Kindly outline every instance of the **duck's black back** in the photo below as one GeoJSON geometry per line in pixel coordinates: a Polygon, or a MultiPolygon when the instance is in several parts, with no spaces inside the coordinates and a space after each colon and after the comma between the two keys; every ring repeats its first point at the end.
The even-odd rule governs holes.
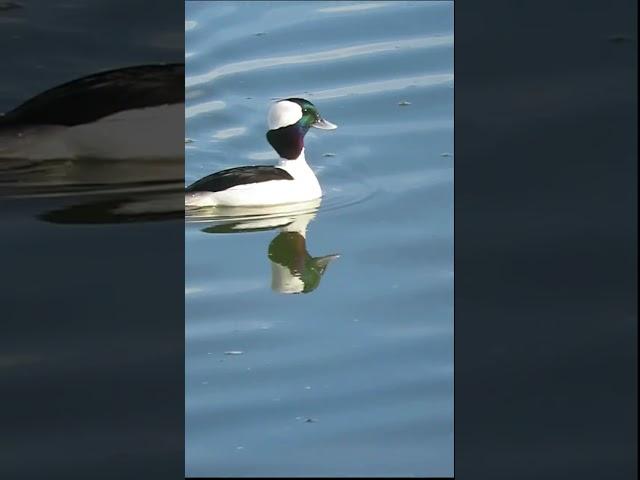
{"type": "Polygon", "coordinates": [[[293,180],[293,178],[286,170],[272,166],[245,166],[224,170],[207,176],[195,182],[186,188],[186,192],[217,192],[225,190],[235,186],[264,182],[274,180],[293,180]]]}
{"type": "Polygon", "coordinates": [[[176,64],[136,66],[102,72],[74,80],[46,91],[32,98],[0,118],[0,125],[48,125],[71,126],[88,123],[118,112],[171,104],[184,103],[184,63],[176,64]]]}

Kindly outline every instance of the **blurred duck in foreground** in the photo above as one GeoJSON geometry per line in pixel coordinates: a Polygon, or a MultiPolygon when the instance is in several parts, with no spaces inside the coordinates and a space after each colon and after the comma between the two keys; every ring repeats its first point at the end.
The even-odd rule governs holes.
{"type": "Polygon", "coordinates": [[[184,178],[184,63],[133,66],[96,73],[68,82],[45,91],[0,116],[0,195],[24,197],[37,196],[76,196],[74,203],[49,201],[50,210],[38,216],[42,220],[58,223],[113,223],[164,220],[184,216],[183,194],[184,178]]]}
{"type": "Polygon", "coordinates": [[[136,66],[101,72],[71,81],[48,90],[32,98],[0,117],[0,158],[15,158],[37,160],[88,158],[111,159],[150,159],[182,157],[184,153],[181,135],[184,118],[184,64],[161,64],[136,66]]]}

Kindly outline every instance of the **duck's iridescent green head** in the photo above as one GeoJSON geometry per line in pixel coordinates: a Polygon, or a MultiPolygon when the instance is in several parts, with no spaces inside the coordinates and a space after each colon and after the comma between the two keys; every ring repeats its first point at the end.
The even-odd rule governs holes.
{"type": "Polygon", "coordinates": [[[328,130],[336,129],[338,126],[322,118],[316,107],[308,100],[299,98],[290,98],[286,100],[297,104],[302,108],[302,117],[298,123],[308,130],[311,127],[328,130]]]}
{"type": "Polygon", "coordinates": [[[322,118],[316,107],[306,99],[298,98],[289,98],[274,103],[269,110],[267,121],[269,130],[267,134],[267,138],[272,147],[277,151],[281,158],[290,159],[298,158],[304,146],[303,138],[311,127],[327,130],[336,129],[336,125],[322,118]]]}

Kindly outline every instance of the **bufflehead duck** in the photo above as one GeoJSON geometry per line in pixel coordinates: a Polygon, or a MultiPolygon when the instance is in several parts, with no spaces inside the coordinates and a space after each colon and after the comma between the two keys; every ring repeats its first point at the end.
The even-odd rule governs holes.
{"type": "Polygon", "coordinates": [[[314,105],[307,100],[299,98],[290,98],[276,102],[270,107],[267,118],[268,127],[267,140],[281,158],[276,166],[246,166],[227,169],[202,178],[186,188],[185,205],[195,207],[218,206],[241,207],[279,205],[309,201],[322,197],[322,191],[316,176],[306,161],[304,151],[304,136],[311,127],[328,130],[335,129],[336,125],[322,118],[314,105]]]}

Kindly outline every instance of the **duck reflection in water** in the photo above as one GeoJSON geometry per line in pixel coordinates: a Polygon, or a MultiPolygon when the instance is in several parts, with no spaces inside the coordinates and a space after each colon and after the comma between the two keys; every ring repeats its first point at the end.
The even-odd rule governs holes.
{"type": "MultiPolygon", "coordinates": [[[[310,293],[317,288],[329,264],[339,257],[339,253],[314,257],[307,251],[307,229],[310,222],[315,218],[320,201],[312,202],[315,206],[314,210],[306,213],[293,213],[289,215],[284,215],[282,210],[277,213],[270,209],[271,215],[278,215],[267,218],[258,218],[239,220],[227,220],[200,230],[206,233],[241,233],[271,230],[278,230],[278,234],[270,242],[267,251],[267,255],[271,265],[272,276],[271,287],[273,291],[284,294],[310,293]]],[[[263,215],[267,215],[266,209],[262,209],[263,215]]],[[[258,213],[254,211],[245,213],[258,213]]]]}

